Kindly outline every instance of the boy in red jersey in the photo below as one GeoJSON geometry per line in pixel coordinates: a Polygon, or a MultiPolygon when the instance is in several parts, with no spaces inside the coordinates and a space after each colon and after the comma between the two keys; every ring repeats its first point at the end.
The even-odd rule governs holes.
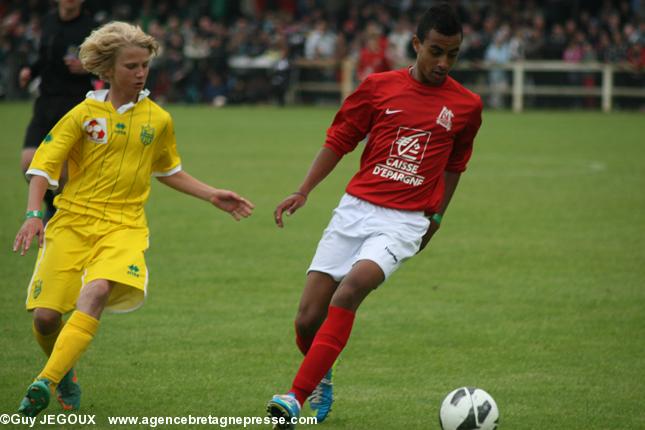
{"type": "Polygon", "coordinates": [[[366,296],[392,274],[403,262],[423,249],[437,229],[471,155],[473,142],[481,124],[482,103],[480,98],[447,75],[457,58],[462,40],[461,23],[451,6],[444,4],[430,8],[423,16],[412,41],[417,55],[414,65],[409,68],[370,75],[344,102],[327,133],[326,141],[298,190],[283,200],[275,209],[275,223],[283,228],[282,214],[291,215],[306,203],[309,193],[332,171],[343,155],[353,150],[364,137],[369,136],[361,158],[360,169],[351,180],[320,242],[308,272],[295,323],[297,345],[305,357],[287,394],[274,396],[267,406],[268,414],[283,421],[275,428],[293,428],[303,403],[311,394],[310,403],[320,422],[326,418],[332,404],[331,367],[349,339],[356,311],[366,296]]]}

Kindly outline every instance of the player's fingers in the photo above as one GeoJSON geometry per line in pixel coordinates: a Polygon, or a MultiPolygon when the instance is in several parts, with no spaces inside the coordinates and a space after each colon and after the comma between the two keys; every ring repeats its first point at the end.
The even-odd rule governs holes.
{"type": "Polygon", "coordinates": [[[255,205],[250,201],[245,198],[241,197],[241,201],[243,202],[244,206],[249,207],[247,208],[254,209],[255,207],[255,205]]]}
{"type": "Polygon", "coordinates": [[[230,213],[233,218],[237,221],[240,221],[240,215],[236,212],[238,211],[231,211],[230,213]]]}
{"type": "Polygon", "coordinates": [[[283,210],[282,206],[278,206],[274,212],[274,220],[277,226],[281,228],[283,227],[282,214],[283,210]]]}
{"type": "Polygon", "coordinates": [[[26,241],[26,233],[21,231],[18,244],[18,247],[17,247],[20,252],[21,255],[24,255],[25,251],[26,241]]]}
{"type": "Polygon", "coordinates": [[[21,251],[21,255],[24,256],[29,249],[31,243],[32,237],[28,232],[24,237],[23,235],[23,240],[21,246],[22,247],[21,251]]]}
{"type": "Polygon", "coordinates": [[[242,216],[246,218],[252,214],[252,209],[249,207],[245,205],[240,205],[240,206],[237,210],[238,213],[242,216]]]}
{"type": "Polygon", "coordinates": [[[297,200],[294,200],[291,204],[287,210],[287,215],[291,215],[297,211],[301,206],[297,200]]]}
{"type": "Polygon", "coordinates": [[[20,230],[16,236],[13,246],[13,252],[16,252],[19,248],[22,242],[22,233],[20,230]]]}
{"type": "Polygon", "coordinates": [[[249,201],[243,198],[237,201],[239,202],[237,210],[241,212],[248,213],[252,212],[252,211],[254,207],[249,201]]]}
{"type": "Polygon", "coordinates": [[[28,250],[30,248],[36,232],[28,231],[25,239],[26,249],[24,250],[28,250]]]}
{"type": "Polygon", "coordinates": [[[232,191],[227,191],[226,198],[234,200],[239,203],[245,204],[249,204],[250,202],[246,199],[238,194],[232,191]]]}

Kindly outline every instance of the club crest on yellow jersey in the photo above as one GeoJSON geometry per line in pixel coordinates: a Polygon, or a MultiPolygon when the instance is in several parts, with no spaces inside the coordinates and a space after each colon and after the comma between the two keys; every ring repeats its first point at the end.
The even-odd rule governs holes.
{"type": "Polygon", "coordinates": [[[32,295],[33,293],[33,298],[36,299],[38,298],[42,290],[43,281],[39,279],[40,280],[35,281],[32,295]]]}
{"type": "Polygon", "coordinates": [[[155,129],[152,127],[148,125],[143,125],[141,128],[140,139],[143,145],[147,146],[153,142],[155,134],[155,129]]]}

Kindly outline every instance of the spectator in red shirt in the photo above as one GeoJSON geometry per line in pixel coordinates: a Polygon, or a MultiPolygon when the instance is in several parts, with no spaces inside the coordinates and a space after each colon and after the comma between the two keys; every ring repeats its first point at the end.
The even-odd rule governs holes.
{"type": "Polygon", "coordinates": [[[363,81],[369,74],[382,72],[390,70],[391,66],[386,54],[387,48],[387,39],[383,36],[381,31],[377,24],[371,22],[365,31],[366,37],[364,45],[360,50],[357,71],[359,81],[363,81]]]}

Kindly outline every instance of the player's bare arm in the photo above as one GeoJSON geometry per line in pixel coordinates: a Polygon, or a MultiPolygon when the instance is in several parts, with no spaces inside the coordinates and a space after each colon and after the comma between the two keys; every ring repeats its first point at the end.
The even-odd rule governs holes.
{"type": "Polygon", "coordinates": [[[180,171],[172,175],[158,178],[160,182],[176,190],[195,197],[209,202],[218,208],[230,214],[234,219],[238,221],[251,215],[255,206],[248,200],[234,192],[229,190],[219,189],[213,187],[200,181],[183,171],[180,171]]]}
{"type": "Polygon", "coordinates": [[[309,193],[335,168],[341,157],[333,151],[327,148],[323,147],[314,160],[303,182],[300,186],[297,191],[286,197],[276,208],[274,212],[274,218],[278,227],[283,228],[283,223],[282,216],[284,212],[289,216],[296,212],[300,208],[305,205],[309,193]]]}
{"type": "MultiPolygon", "coordinates": [[[[446,171],[444,175],[445,187],[444,197],[440,209],[438,213],[441,217],[445,213],[458,184],[461,175],[460,173],[450,172],[446,171]]],[[[423,236],[419,252],[423,250],[427,245],[440,226],[440,223],[432,220],[428,229],[428,230],[424,236],[423,236]]]]}
{"type": "Polygon", "coordinates": [[[28,216],[21,227],[16,236],[13,247],[14,253],[21,249],[20,253],[23,257],[30,247],[33,238],[37,236],[39,247],[42,247],[44,235],[44,229],[42,217],[34,216],[30,218],[29,214],[40,211],[43,198],[48,187],[48,182],[46,178],[39,176],[33,176],[30,182],[27,208],[26,212],[28,216]]]}

